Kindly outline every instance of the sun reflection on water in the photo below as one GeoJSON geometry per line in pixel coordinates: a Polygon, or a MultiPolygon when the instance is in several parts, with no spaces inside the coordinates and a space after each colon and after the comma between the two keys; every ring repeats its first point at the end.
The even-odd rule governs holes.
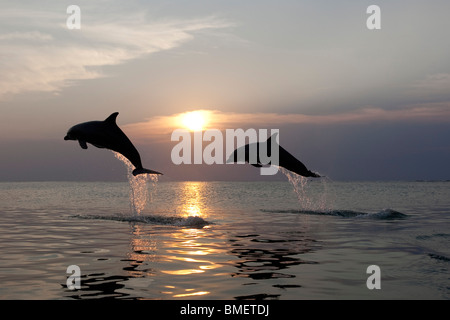
{"type": "Polygon", "coordinates": [[[197,292],[190,292],[182,294],[178,294],[172,296],[174,297],[185,297],[200,296],[209,294],[211,292],[205,291],[199,291],[197,292]]]}
{"type": "MultiPolygon", "coordinates": [[[[130,239],[130,250],[127,256],[130,265],[125,268],[128,276],[151,278],[158,274],[166,274],[168,280],[161,289],[159,293],[175,298],[192,298],[205,296],[211,293],[204,285],[197,287],[193,285],[195,277],[201,281],[205,274],[214,274],[216,269],[223,266],[218,261],[218,257],[222,257],[226,251],[216,240],[211,233],[211,224],[200,227],[178,226],[157,226],[164,229],[164,235],[159,246],[154,240],[153,235],[155,226],[137,223],[132,225],[132,239],[130,239]],[[163,251],[158,250],[158,246],[165,247],[163,251]]],[[[175,204],[176,211],[174,214],[183,218],[197,217],[203,219],[208,216],[207,194],[208,184],[201,182],[186,182],[181,185],[177,192],[177,198],[179,202],[175,204]]]]}
{"type": "MultiPolygon", "coordinates": [[[[165,257],[170,264],[160,272],[174,276],[174,283],[180,284],[175,286],[169,291],[172,298],[185,298],[208,295],[211,291],[201,290],[198,288],[183,288],[183,278],[192,285],[192,279],[198,275],[202,277],[206,272],[213,272],[214,269],[221,267],[217,262],[217,255],[223,254],[223,248],[218,247],[216,243],[210,241],[211,234],[210,231],[211,226],[207,225],[202,228],[180,228],[171,234],[171,238],[175,241],[171,249],[167,250],[168,256],[165,257]]],[[[180,205],[177,206],[177,214],[187,217],[198,217],[203,219],[208,216],[208,206],[207,201],[208,187],[207,183],[201,182],[184,182],[179,191],[180,205]]]]}
{"type": "Polygon", "coordinates": [[[180,195],[182,204],[178,206],[177,211],[181,213],[185,217],[197,217],[206,218],[206,208],[207,206],[205,202],[206,198],[205,194],[206,192],[206,184],[201,182],[185,182],[182,187],[180,191],[180,195]]]}

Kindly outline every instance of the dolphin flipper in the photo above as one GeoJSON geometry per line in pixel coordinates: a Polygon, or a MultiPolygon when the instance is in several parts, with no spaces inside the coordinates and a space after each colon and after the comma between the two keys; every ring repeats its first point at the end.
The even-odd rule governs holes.
{"type": "Polygon", "coordinates": [[[82,149],[87,149],[88,147],[86,141],[80,140],[78,140],[79,144],[82,149]]]}
{"type": "Polygon", "coordinates": [[[252,166],[259,168],[263,167],[263,165],[259,163],[254,163],[256,164],[250,163],[252,166]]]}

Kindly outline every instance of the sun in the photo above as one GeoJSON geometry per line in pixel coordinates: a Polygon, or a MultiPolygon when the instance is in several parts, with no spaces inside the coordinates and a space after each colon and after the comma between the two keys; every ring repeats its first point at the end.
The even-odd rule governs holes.
{"type": "Polygon", "coordinates": [[[182,122],[183,126],[192,131],[202,131],[205,127],[207,123],[207,116],[205,112],[200,110],[196,111],[194,111],[185,113],[182,117],[182,122]]]}

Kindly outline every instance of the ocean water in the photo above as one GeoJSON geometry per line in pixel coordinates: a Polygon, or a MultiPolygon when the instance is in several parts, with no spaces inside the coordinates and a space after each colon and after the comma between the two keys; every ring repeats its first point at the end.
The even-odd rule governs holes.
{"type": "Polygon", "coordinates": [[[435,299],[450,299],[450,182],[338,182],[325,179],[310,180],[287,176],[285,181],[259,182],[158,182],[156,178],[115,182],[0,182],[0,299],[95,299],[104,298],[127,299],[435,299]],[[80,268],[80,288],[72,291],[67,286],[70,264],[80,268]],[[372,274],[366,271],[370,265],[378,265],[380,289],[369,289],[367,283],[372,274]]]}

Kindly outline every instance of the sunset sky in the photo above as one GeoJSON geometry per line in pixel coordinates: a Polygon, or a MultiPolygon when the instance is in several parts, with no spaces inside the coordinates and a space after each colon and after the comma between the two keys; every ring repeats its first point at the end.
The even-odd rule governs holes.
{"type": "MultiPolygon", "coordinates": [[[[140,151],[144,167],[165,173],[161,180],[260,180],[259,170],[247,165],[174,165],[169,157],[176,142],[171,141],[171,132],[184,124],[182,118],[188,112],[202,109],[205,115],[204,129],[275,128],[280,130],[280,144],[312,169],[335,180],[450,180],[450,19],[450,2],[446,0],[352,1],[90,1],[0,1],[0,137],[1,159],[0,181],[49,180],[125,180],[125,167],[109,151],[91,146],[83,151],[76,142],[62,140],[68,129],[76,123],[103,119],[118,110],[117,123],[140,151]],[[381,8],[381,30],[368,30],[366,8],[374,3],[381,8]],[[67,6],[77,4],[81,10],[81,30],[67,28],[67,6]]],[[[285,178],[279,174],[263,179],[278,180],[285,178]]]]}

